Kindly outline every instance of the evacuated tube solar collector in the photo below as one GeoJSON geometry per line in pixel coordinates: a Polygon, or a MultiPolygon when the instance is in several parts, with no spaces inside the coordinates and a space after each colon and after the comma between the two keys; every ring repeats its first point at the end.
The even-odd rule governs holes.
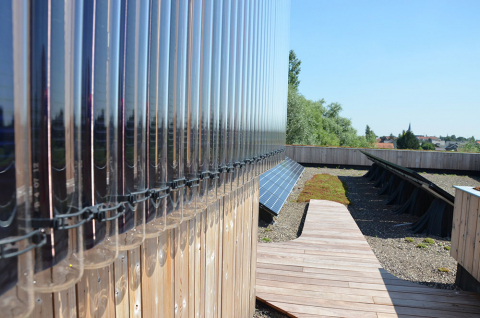
{"type": "Polygon", "coordinates": [[[220,220],[217,199],[233,191],[232,201],[240,205],[244,190],[236,189],[257,175],[271,168],[284,158],[288,44],[285,40],[288,1],[218,0],[70,0],[8,1],[0,2],[2,31],[0,73],[0,146],[4,155],[0,161],[0,180],[6,184],[0,200],[0,266],[18,269],[0,281],[0,310],[20,317],[31,309],[31,291],[54,292],[70,287],[81,279],[83,268],[94,269],[106,266],[116,259],[118,251],[136,248],[148,237],[152,238],[209,208],[209,220],[220,220]],[[32,246],[35,250],[5,259],[5,251],[21,250],[32,246]],[[2,243],[25,235],[28,237],[8,246],[2,243]],[[17,298],[6,305],[5,295],[11,295],[13,289],[17,298]],[[25,187],[32,187],[32,195],[27,197],[25,187]]]}

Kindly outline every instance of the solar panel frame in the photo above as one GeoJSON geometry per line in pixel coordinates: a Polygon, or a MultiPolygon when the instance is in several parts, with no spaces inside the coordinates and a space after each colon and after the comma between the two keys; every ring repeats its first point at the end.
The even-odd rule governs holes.
{"type": "Polygon", "coordinates": [[[272,214],[276,216],[279,214],[289,195],[300,177],[303,173],[304,167],[286,156],[284,161],[279,164],[275,167],[264,173],[260,177],[260,207],[272,214]]]}

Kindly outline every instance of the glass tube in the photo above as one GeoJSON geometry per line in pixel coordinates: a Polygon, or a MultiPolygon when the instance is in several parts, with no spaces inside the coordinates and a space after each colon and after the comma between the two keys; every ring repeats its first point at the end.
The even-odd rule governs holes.
{"type": "MultiPolygon", "coordinates": [[[[82,161],[82,180],[83,186],[81,196],[82,203],[84,207],[99,205],[109,209],[117,204],[117,145],[118,87],[117,83],[119,66],[120,14],[120,6],[118,2],[113,0],[103,1],[86,0],[84,4],[82,73],[81,123],[82,161]]],[[[118,222],[114,219],[102,222],[94,219],[84,224],[84,266],[89,269],[100,268],[113,262],[118,255],[118,222]]],[[[107,213],[106,218],[113,218],[118,211],[112,210],[107,213]]]]}
{"type": "Polygon", "coordinates": [[[252,65],[251,86],[250,109],[251,109],[249,118],[250,124],[250,133],[248,145],[249,149],[249,157],[252,161],[249,170],[249,178],[252,179],[255,175],[256,164],[255,160],[256,152],[256,125],[257,111],[258,81],[258,2],[254,1],[252,3],[253,10],[252,13],[252,44],[251,55],[252,65]]]}
{"type": "Polygon", "coordinates": [[[228,64],[229,70],[229,83],[228,88],[229,92],[228,99],[228,112],[227,133],[228,137],[227,146],[227,165],[230,169],[228,174],[226,187],[228,192],[231,192],[235,174],[234,164],[235,160],[235,130],[237,127],[235,126],[236,118],[236,102],[238,86],[236,74],[238,70],[236,69],[237,53],[236,47],[237,45],[237,7],[238,1],[232,0],[230,9],[227,13],[224,8],[224,16],[230,16],[230,29],[224,27],[225,33],[224,39],[226,37],[230,38],[230,43],[222,43],[230,53],[230,59],[228,64]]]}
{"type": "MultiPolygon", "coordinates": [[[[27,1],[10,0],[0,2],[0,27],[2,31],[0,35],[0,82],[0,151],[2,155],[0,163],[0,182],[2,190],[0,194],[0,244],[6,244],[7,240],[28,234],[32,231],[29,222],[29,203],[27,198],[29,183],[28,150],[28,111],[27,107],[28,85],[27,79],[28,69],[28,8],[27,1]]],[[[0,258],[0,271],[4,274],[0,275],[0,311],[3,317],[9,318],[18,317],[27,317],[32,311],[34,306],[33,295],[33,250],[19,255],[6,258],[0,258]]],[[[32,242],[28,240],[20,240],[16,243],[7,245],[4,253],[17,252],[23,250],[32,242]]]]}
{"type": "MultiPolygon", "coordinates": [[[[207,200],[209,173],[210,143],[210,114],[211,80],[212,51],[213,21],[214,4],[213,0],[203,0],[203,17],[202,30],[201,47],[200,74],[201,78],[200,85],[199,113],[199,149],[198,158],[199,184],[197,204],[197,210],[204,211],[207,207],[207,200]]],[[[220,2],[221,7],[221,0],[214,3],[220,2]]]]}
{"type": "MultiPolygon", "coordinates": [[[[165,190],[167,186],[167,122],[168,100],[168,76],[170,33],[170,24],[171,4],[171,0],[151,0],[150,9],[150,18],[148,72],[148,102],[147,137],[147,164],[146,182],[151,190],[158,191],[161,197],[165,194],[165,190]]],[[[164,197],[157,200],[153,198],[147,201],[146,216],[146,237],[156,236],[166,228],[166,208],[167,198],[164,197]]]]}
{"type": "Polygon", "coordinates": [[[234,131],[233,138],[233,164],[235,168],[232,181],[232,189],[243,185],[240,183],[241,171],[241,164],[240,166],[241,156],[242,128],[243,123],[242,119],[244,94],[243,76],[245,69],[243,57],[244,41],[244,3],[240,2],[239,1],[237,9],[234,13],[237,17],[236,38],[237,43],[235,49],[237,51],[236,55],[235,74],[236,79],[235,82],[236,86],[235,95],[234,131]]]}
{"type": "MultiPolygon", "coordinates": [[[[261,24],[261,2],[256,2],[257,7],[256,12],[257,12],[256,19],[256,38],[255,67],[254,67],[256,74],[255,87],[256,91],[255,96],[255,105],[254,124],[254,128],[253,153],[254,157],[258,157],[260,155],[259,148],[259,136],[261,109],[261,71],[261,42],[261,31],[262,33],[261,24]]],[[[259,172],[260,163],[257,159],[254,165],[254,169],[253,176],[257,176],[259,172]]]]}
{"type": "Polygon", "coordinates": [[[188,0],[172,0],[171,12],[170,43],[169,70],[168,101],[168,148],[167,179],[168,183],[171,187],[170,195],[167,201],[167,219],[166,228],[172,228],[178,226],[182,221],[183,216],[182,214],[184,189],[175,187],[176,182],[185,184],[183,154],[184,156],[184,140],[186,77],[187,32],[188,13],[187,6],[188,0]]]}
{"type": "Polygon", "coordinates": [[[199,127],[198,120],[200,88],[200,45],[202,26],[202,8],[203,10],[202,0],[189,0],[188,5],[188,24],[187,47],[187,72],[186,77],[187,81],[186,90],[186,108],[185,117],[186,125],[185,140],[184,142],[185,146],[184,171],[186,179],[192,182],[189,186],[185,187],[183,210],[183,220],[189,220],[196,216],[196,204],[198,193],[198,183],[194,183],[198,180],[198,160],[197,162],[199,127]]]}
{"type": "Polygon", "coordinates": [[[118,128],[118,162],[119,201],[123,201],[128,196],[134,193],[138,193],[137,199],[139,203],[135,204],[131,203],[127,204],[125,214],[118,218],[118,226],[119,230],[118,243],[120,250],[127,250],[135,248],[143,242],[145,235],[145,197],[146,187],[145,176],[146,116],[147,68],[149,5],[148,0],[123,0],[121,4],[120,41],[119,95],[118,128]]]}
{"type": "Polygon", "coordinates": [[[218,195],[221,196],[231,191],[231,185],[229,181],[230,173],[227,172],[228,156],[230,149],[229,141],[231,133],[229,132],[230,126],[230,117],[232,116],[230,106],[230,101],[229,97],[231,93],[230,85],[232,85],[229,75],[230,67],[230,59],[235,57],[230,55],[230,30],[232,26],[230,22],[230,8],[233,1],[226,1],[223,6],[222,23],[222,38],[220,76],[220,86],[219,125],[220,132],[219,137],[219,167],[221,167],[218,182],[218,195]]]}
{"type": "Polygon", "coordinates": [[[46,227],[47,243],[41,247],[35,249],[35,264],[34,289],[40,292],[53,292],[68,288],[77,282],[83,274],[83,226],[77,226],[81,221],[80,216],[74,214],[82,209],[80,198],[81,185],[79,177],[80,171],[80,117],[78,113],[80,107],[83,1],[77,0],[68,1],[34,1],[30,3],[31,36],[30,41],[30,91],[31,141],[32,205],[33,227],[46,227]],[[53,227],[52,220],[60,215],[67,215],[64,225],[71,228],[53,227]]]}
{"type": "MultiPolygon", "coordinates": [[[[243,25],[243,37],[244,35],[242,50],[243,63],[242,72],[242,101],[241,124],[241,128],[239,150],[239,161],[244,163],[247,158],[247,150],[246,146],[248,135],[248,131],[249,123],[247,119],[250,111],[249,95],[250,85],[249,81],[250,65],[249,55],[250,39],[251,4],[249,0],[246,0],[242,5],[244,6],[243,25]]],[[[239,184],[242,185],[248,181],[248,167],[246,164],[241,166],[239,176],[239,184]]]]}
{"type": "Polygon", "coordinates": [[[215,202],[217,199],[218,162],[219,134],[219,118],[220,96],[221,59],[222,37],[222,1],[215,1],[214,4],[213,25],[212,42],[211,86],[210,109],[210,123],[209,121],[210,131],[209,149],[210,153],[209,158],[209,168],[211,177],[207,181],[208,187],[208,202],[215,202]]]}
{"type": "MultiPolygon", "coordinates": [[[[260,16],[261,20],[261,61],[260,65],[261,69],[261,80],[260,85],[261,95],[260,106],[259,127],[258,150],[258,155],[261,156],[265,154],[264,149],[264,144],[265,128],[264,123],[265,117],[266,95],[266,67],[267,63],[266,58],[267,57],[266,50],[266,9],[266,3],[264,0],[261,4],[260,16]]],[[[258,176],[264,172],[264,161],[262,158],[259,162],[259,167],[258,176]]]]}
{"type": "MultiPolygon", "coordinates": [[[[253,31],[254,15],[254,1],[247,0],[246,4],[248,8],[245,12],[247,30],[246,32],[247,36],[246,46],[247,50],[244,56],[246,60],[246,76],[244,79],[245,91],[246,93],[244,101],[245,109],[245,123],[244,127],[245,131],[243,146],[244,146],[244,159],[249,159],[250,161],[253,157],[251,153],[252,122],[253,102],[252,104],[253,88],[253,43],[254,35],[253,31]]],[[[251,181],[251,173],[253,166],[250,162],[246,162],[244,176],[245,174],[245,181],[251,181]]]]}

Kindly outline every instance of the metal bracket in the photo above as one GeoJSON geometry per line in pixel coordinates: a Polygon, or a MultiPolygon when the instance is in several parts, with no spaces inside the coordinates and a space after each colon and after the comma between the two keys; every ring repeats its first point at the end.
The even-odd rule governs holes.
{"type": "Polygon", "coordinates": [[[204,171],[200,173],[198,177],[200,181],[210,178],[210,173],[211,175],[210,171],[204,171]]]}
{"type": "MultiPolygon", "coordinates": [[[[210,179],[214,180],[215,179],[219,179],[219,174],[221,174],[217,171],[215,172],[210,172],[209,175],[210,179]]],[[[228,170],[227,171],[228,173],[228,170]]]]}
{"type": "Polygon", "coordinates": [[[43,230],[35,230],[22,236],[18,236],[10,238],[3,239],[0,244],[0,259],[4,259],[18,256],[23,254],[31,250],[42,246],[46,243],[47,239],[46,235],[43,230]],[[9,252],[8,249],[8,245],[13,245],[21,241],[27,239],[31,239],[31,244],[21,250],[17,250],[9,252]]]}
{"type": "Polygon", "coordinates": [[[219,173],[223,173],[228,172],[228,167],[226,166],[222,166],[220,167],[219,168],[219,173]]]}
{"type": "Polygon", "coordinates": [[[199,179],[197,178],[192,179],[186,180],[185,185],[190,188],[198,187],[199,185],[199,179]]]}
{"type": "Polygon", "coordinates": [[[170,191],[179,189],[185,187],[186,183],[186,179],[184,178],[180,178],[182,179],[178,179],[171,181],[173,182],[169,182],[166,184],[170,187],[170,191]]]}

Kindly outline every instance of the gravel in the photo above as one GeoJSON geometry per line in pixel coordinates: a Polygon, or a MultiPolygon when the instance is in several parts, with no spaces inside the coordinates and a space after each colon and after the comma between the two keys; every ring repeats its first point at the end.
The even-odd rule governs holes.
{"type": "MultiPolygon", "coordinates": [[[[385,206],[386,196],[377,196],[378,189],[362,177],[368,170],[329,168],[315,168],[307,167],[287,200],[278,217],[270,224],[259,221],[258,241],[264,244],[292,240],[300,235],[308,207],[308,203],[299,203],[295,202],[303,187],[304,183],[310,179],[316,174],[326,173],[338,176],[348,187],[348,198],[353,203],[347,207],[382,266],[390,273],[402,279],[436,288],[449,289],[457,289],[454,284],[457,264],[455,260],[449,255],[450,239],[432,236],[428,237],[435,241],[431,244],[424,242],[427,237],[421,234],[412,234],[409,230],[409,224],[416,221],[417,217],[406,215],[398,215],[393,213],[399,206],[385,206]],[[404,238],[412,238],[414,242],[409,242],[404,238]],[[421,243],[426,247],[416,247],[421,243]],[[438,269],[447,270],[447,273],[438,269]]],[[[453,185],[472,186],[480,186],[480,178],[476,176],[421,172],[420,174],[454,196],[455,192],[453,185]]],[[[255,317],[288,317],[258,302],[255,317]]]]}
{"type": "Polygon", "coordinates": [[[460,186],[478,186],[480,183],[480,177],[464,174],[452,174],[436,173],[432,173],[420,172],[420,175],[433,182],[438,186],[442,188],[450,194],[455,195],[455,188],[453,188],[453,185],[460,186]]]}

